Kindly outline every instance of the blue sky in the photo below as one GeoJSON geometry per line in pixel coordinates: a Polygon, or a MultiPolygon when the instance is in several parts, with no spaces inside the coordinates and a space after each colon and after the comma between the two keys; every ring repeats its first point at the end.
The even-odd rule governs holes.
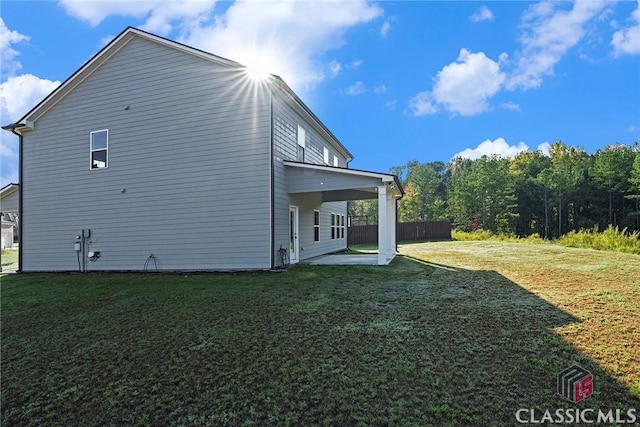
{"type": "MultiPolygon", "coordinates": [[[[0,41],[2,68],[0,95],[0,121],[3,126],[18,119],[126,27],[133,26],[280,75],[287,82],[354,155],[353,168],[384,171],[413,159],[423,162],[448,161],[457,154],[471,158],[494,153],[509,156],[527,149],[543,151],[557,139],[591,152],[615,142],[630,144],[640,139],[640,2],[623,1],[533,2],[346,1],[334,2],[296,1],[279,2],[271,1],[226,2],[213,0],[65,1],[3,1],[1,6],[0,41]]],[[[4,130],[0,138],[1,186],[18,180],[17,138],[4,130]]]]}

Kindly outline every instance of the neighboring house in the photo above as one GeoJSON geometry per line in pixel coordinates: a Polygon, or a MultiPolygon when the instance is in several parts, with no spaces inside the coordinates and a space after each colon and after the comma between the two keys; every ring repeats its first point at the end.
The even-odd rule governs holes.
{"type": "Polygon", "coordinates": [[[3,217],[0,221],[1,225],[0,244],[0,249],[12,249],[14,240],[14,232],[15,224],[11,221],[6,221],[3,217]]]}
{"type": "Polygon", "coordinates": [[[292,263],[347,248],[347,200],[378,198],[380,219],[379,264],[387,264],[395,254],[396,200],[402,196],[402,188],[395,175],[347,169],[352,155],[278,76],[260,81],[250,79],[246,66],[134,28],[127,28],[18,122],[2,127],[20,136],[21,271],[118,270],[208,270],[271,269],[281,266],[280,248],[286,249],[292,263]]]}
{"type": "Polygon", "coordinates": [[[15,241],[15,232],[18,223],[17,219],[19,211],[19,185],[17,184],[11,183],[0,189],[0,214],[2,227],[0,247],[3,249],[12,248],[15,241]]]}
{"type": "Polygon", "coordinates": [[[4,213],[8,213],[17,214],[19,211],[19,184],[12,183],[7,185],[0,189],[0,212],[4,213]]]}

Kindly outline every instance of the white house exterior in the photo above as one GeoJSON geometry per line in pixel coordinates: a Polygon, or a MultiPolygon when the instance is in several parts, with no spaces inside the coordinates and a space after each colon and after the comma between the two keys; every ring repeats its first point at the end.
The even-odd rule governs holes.
{"type": "Polygon", "coordinates": [[[282,265],[279,248],[286,249],[292,263],[347,248],[347,200],[377,198],[380,202],[380,264],[387,264],[395,255],[395,206],[403,191],[395,175],[347,169],[352,155],[277,75],[260,82],[250,80],[245,66],[134,28],[127,28],[18,122],[2,127],[20,136],[20,171],[21,271],[138,271],[150,268],[165,271],[271,269],[282,265]]]}

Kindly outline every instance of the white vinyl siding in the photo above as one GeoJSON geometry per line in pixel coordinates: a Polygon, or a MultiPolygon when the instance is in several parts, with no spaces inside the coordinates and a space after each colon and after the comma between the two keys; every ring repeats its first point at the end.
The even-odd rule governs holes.
{"type": "Polygon", "coordinates": [[[91,250],[102,254],[96,262],[88,262],[89,270],[142,270],[148,257],[153,253],[161,270],[269,269],[271,265],[270,236],[270,104],[267,90],[241,84],[244,73],[173,48],[136,36],[36,121],[36,128],[23,136],[23,266],[24,271],[78,270],[72,237],[81,229],[91,229],[91,250]],[[86,168],[89,132],[108,128],[108,175],[86,168]]]}
{"type": "MultiPolygon", "coordinates": [[[[293,108],[289,101],[276,91],[273,95],[274,190],[274,228],[273,255],[277,265],[277,251],[280,245],[287,246],[289,237],[288,206],[293,205],[299,206],[299,233],[300,261],[313,257],[346,249],[346,239],[330,239],[330,227],[331,212],[343,214],[347,214],[347,202],[322,202],[320,193],[290,194],[292,190],[302,183],[288,178],[283,161],[297,161],[298,134],[297,136],[298,125],[305,130],[305,156],[304,163],[320,165],[324,165],[324,152],[327,151],[327,163],[333,162],[333,154],[337,154],[340,164],[346,166],[346,159],[303,113],[293,108]],[[315,214],[315,210],[319,211],[319,240],[315,241],[315,214]]],[[[332,177],[328,177],[325,183],[331,187],[332,177]]]]}

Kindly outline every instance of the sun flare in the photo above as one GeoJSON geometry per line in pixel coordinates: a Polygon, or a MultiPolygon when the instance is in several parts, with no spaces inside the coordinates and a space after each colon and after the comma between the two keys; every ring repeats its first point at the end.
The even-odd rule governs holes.
{"type": "Polygon", "coordinates": [[[275,59],[275,55],[270,55],[265,52],[254,52],[247,55],[243,62],[246,66],[246,73],[248,78],[255,82],[260,82],[265,80],[276,71],[278,65],[275,59]]]}
{"type": "Polygon", "coordinates": [[[260,82],[265,80],[269,77],[270,73],[265,69],[261,67],[251,66],[246,67],[246,74],[248,78],[252,81],[256,82],[260,82]]]}

